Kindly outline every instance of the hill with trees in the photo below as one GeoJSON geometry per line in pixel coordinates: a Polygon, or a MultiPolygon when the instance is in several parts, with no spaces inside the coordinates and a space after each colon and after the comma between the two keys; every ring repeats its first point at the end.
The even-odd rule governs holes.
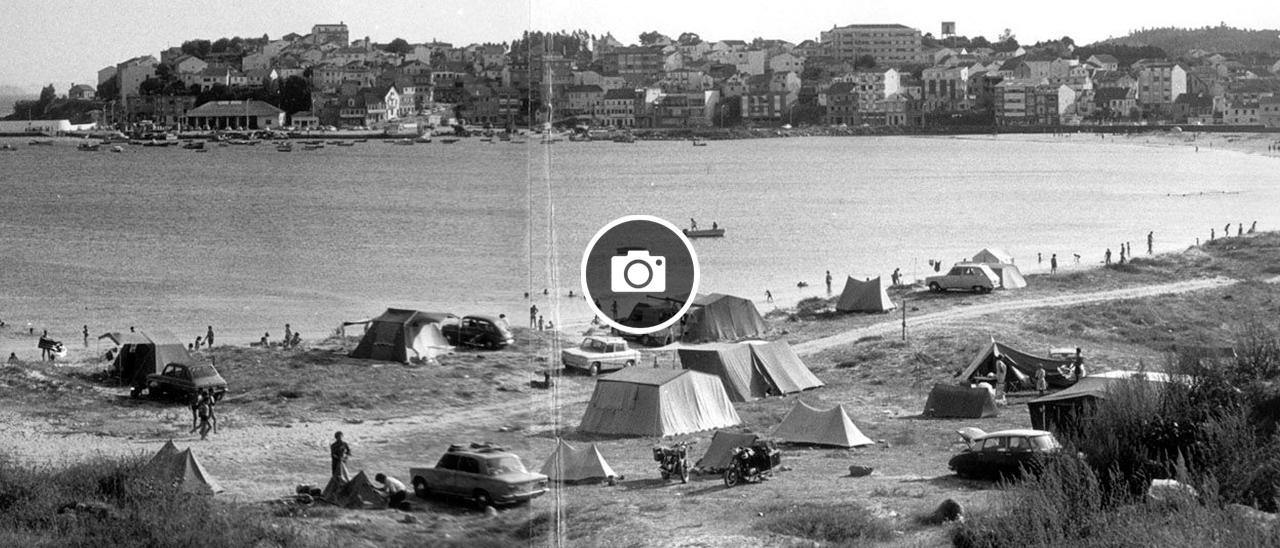
{"type": "Polygon", "coordinates": [[[1107,39],[1091,46],[1118,45],[1139,47],[1144,46],[1158,47],[1173,56],[1181,56],[1192,50],[1198,49],[1216,53],[1264,53],[1280,56],[1280,30],[1272,29],[1250,30],[1220,25],[1215,27],[1206,27],[1191,29],[1173,27],[1145,29],[1134,31],[1127,36],[1107,39]]]}

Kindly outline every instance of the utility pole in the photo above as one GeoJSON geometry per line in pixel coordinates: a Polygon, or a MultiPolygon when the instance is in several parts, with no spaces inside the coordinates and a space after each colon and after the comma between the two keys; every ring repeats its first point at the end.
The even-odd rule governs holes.
{"type": "Polygon", "coordinates": [[[905,293],[902,300],[902,340],[906,342],[907,336],[907,297],[905,293]]]}

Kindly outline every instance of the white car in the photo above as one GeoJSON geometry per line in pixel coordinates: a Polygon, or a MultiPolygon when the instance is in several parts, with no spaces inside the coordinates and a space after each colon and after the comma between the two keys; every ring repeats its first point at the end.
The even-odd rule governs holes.
{"type": "Polygon", "coordinates": [[[990,267],[984,264],[976,263],[960,263],[953,266],[947,274],[927,277],[925,281],[926,286],[933,292],[941,292],[949,290],[957,290],[972,291],[976,293],[987,293],[1000,286],[1000,279],[990,267]]]}
{"type": "Polygon", "coordinates": [[[620,337],[589,336],[585,338],[578,348],[566,349],[562,351],[562,362],[565,367],[584,370],[594,376],[603,371],[620,369],[633,366],[640,361],[640,352],[629,348],[625,340],[620,337]]]}

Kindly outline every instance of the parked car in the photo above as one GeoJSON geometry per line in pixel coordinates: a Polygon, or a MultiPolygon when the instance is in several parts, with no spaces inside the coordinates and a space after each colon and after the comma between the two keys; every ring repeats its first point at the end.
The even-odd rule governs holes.
{"type": "Polygon", "coordinates": [[[1024,429],[1015,429],[977,435],[968,439],[969,448],[951,458],[947,466],[959,476],[978,478],[1019,478],[1023,471],[1038,473],[1042,470],[1045,460],[1062,455],[1061,446],[1052,433],[1040,430],[1024,429]]]}
{"type": "Polygon", "coordinates": [[[639,361],[640,355],[637,350],[629,348],[625,340],[620,337],[587,336],[578,347],[562,350],[562,362],[566,368],[572,368],[586,371],[594,376],[603,371],[615,370],[636,365],[639,361]]]}
{"type": "Polygon", "coordinates": [[[472,444],[468,445],[451,445],[434,467],[410,468],[409,475],[415,492],[421,499],[436,495],[457,496],[474,502],[481,507],[510,504],[528,501],[548,492],[548,476],[527,471],[519,457],[503,448],[486,444],[472,444]]]}
{"type": "Polygon", "coordinates": [[[443,324],[440,329],[443,335],[450,344],[456,346],[469,346],[481,348],[498,349],[514,343],[514,338],[505,321],[493,316],[485,315],[467,315],[456,321],[450,321],[443,324]]]}
{"type": "MultiPolygon", "coordinates": [[[[200,390],[211,392],[215,401],[220,401],[227,389],[227,383],[212,364],[196,364],[170,363],[165,366],[161,373],[147,375],[146,388],[149,396],[153,398],[178,398],[187,399],[200,390]]],[[[136,388],[133,395],[137,395],[136,388]]]]}
{"type": "Polygon", "coordinates": [[[962,290],[983,293],[989,292],[1000,285],[1000,279],[990,267],[984,264],[974,263],[960,263],[953,266],[947,274],[927,277],[924,282],[931,291],[940,292],[951,290],[962,290]]]}

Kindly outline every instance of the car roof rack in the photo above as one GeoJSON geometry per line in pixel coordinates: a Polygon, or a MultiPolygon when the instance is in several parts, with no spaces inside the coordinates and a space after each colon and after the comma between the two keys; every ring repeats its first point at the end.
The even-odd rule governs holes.
{"type": "Polygon", "coordinates": [[[468,444],[451,444],[448,449],[449,452],[455,452],[466,451],[482,453],[486,453],[506,451],[505,448],[489,442],[476,443],[475,441],[468,444]]]}

